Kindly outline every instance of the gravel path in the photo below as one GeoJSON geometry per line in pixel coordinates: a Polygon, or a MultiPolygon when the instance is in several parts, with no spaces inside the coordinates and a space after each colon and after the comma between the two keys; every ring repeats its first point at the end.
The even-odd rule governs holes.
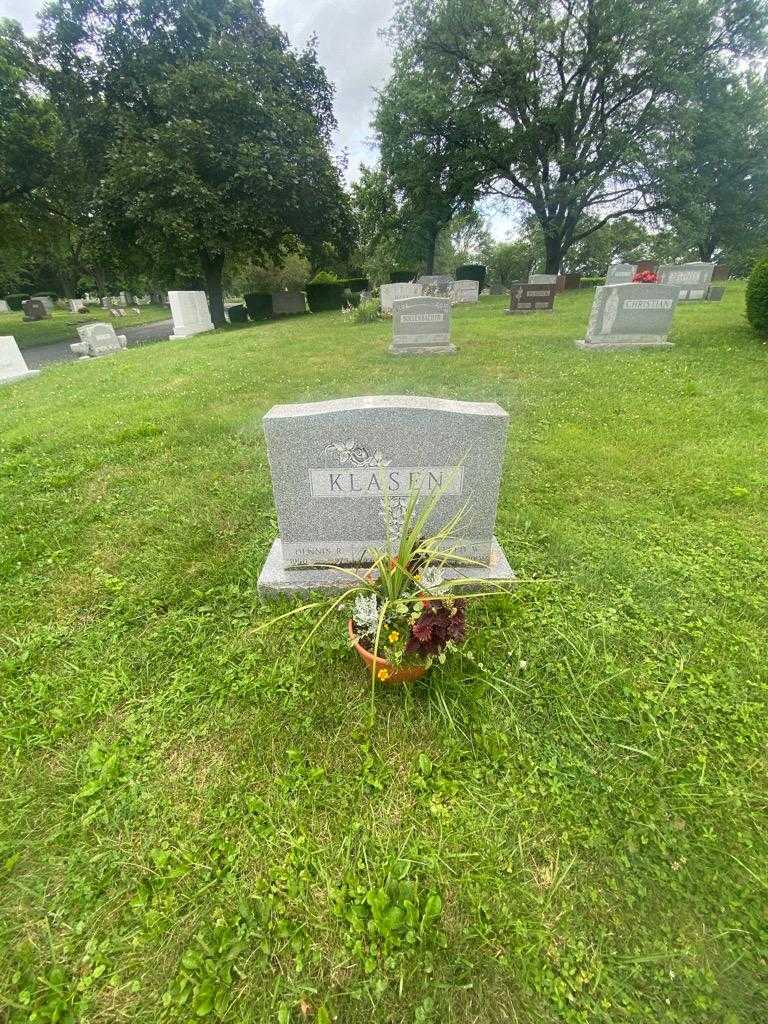
{"type": "MultiPolygon", "coordinates": [[[[68,341],[55,343],[50,345],[22,349],[22,353],[27,364],[30,369],[36,369],[51,363],[74,360],[78,357],[73,354],[69,347],[70,343],[80,340],[76,334],[68,341]]],[[[118,324],[113,324],[117,334],[126,334],[129,348],[137,347],[154,341],[166,340],[172,332],[173,321],[169,319],[149,324],[121,329],[118,324]]]]}

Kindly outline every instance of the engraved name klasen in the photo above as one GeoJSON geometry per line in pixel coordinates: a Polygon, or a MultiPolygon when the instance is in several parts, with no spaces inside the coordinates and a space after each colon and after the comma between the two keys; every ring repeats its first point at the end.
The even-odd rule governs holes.
{"type": "Polygon", "coordinates": [[[444,313],[428,313],[426,314],[401,314],[400,319],[401,323],[424,323],[443,322],[446,318],[444,313]]]}
{"type": "Polygon", "coordinates": [[[313,497],[360,498],[381,497],[385,495],[406,496],[412,492],[425,495],[442,488],[444,495],[461,495],[463,490],[463,467],[390,467],[366,468],[334,469],[322,468],[309,470],[310,493],[313,497]]]}
{"type": "Polygon", "coordinates": [[[629,299],[624,302],[624,309],[671,309],[675,300],[668,298],[659,298],[657,299],[629,299]]]}

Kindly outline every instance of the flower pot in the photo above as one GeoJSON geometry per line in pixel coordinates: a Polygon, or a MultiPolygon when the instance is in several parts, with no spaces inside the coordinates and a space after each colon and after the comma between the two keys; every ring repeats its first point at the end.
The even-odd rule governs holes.
{"type": "Polygon", "coordinates": [[[377,681],[385,683],[386,685],[411,682],[421,678],[425,675],[427,670],[427,666],[410,666],[397,668],[380,657],[374,657],[373,653],[369,651],[359,643],[354,631],[354,621],[350,619],[348,623],[348,628],[350,639],[361,658],[365,663],[369,673],[374,670],[374,662],[377,681]],[[390,673],[386,680],[378,680],[378,671],[385,669],[390,673]]]}

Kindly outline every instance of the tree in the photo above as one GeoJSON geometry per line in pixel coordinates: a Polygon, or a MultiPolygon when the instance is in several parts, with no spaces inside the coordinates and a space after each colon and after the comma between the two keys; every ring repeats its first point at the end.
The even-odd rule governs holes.
{"type": "Polygon", "coordinates": [[[259,262],[278,261],[301,244],[312,252],[332,237],[342,249],[351,243],[352,226],[338,168],[331,161],[328,150],[333,128],[332,90],[311,46],[298,54],[291,50],[284,35],[266,22],[260,0],[190,0],[181,6],[154,0],[137,5],[128,0],[64,0],[49,7],[43,26],[51,69],[94,102],[102,97],[113,125],[114,137],[106,152],[106,171],[97,202],[98,215],[108,226],[115,246],[145,253],[159,274],[170,275],[177,262],[194,255],[205,280],[214,324],[224,323],[222,276],[226,256],[248,256],[259,262]]]}
{"type": "Polygon", "coordinates": [[[395,61],[393,74],[378,99],[374,123],[381,153],[382,168],[398,195],[404,229],[416,240],[428,275],[434,272],[436,247],[439,234],[456,217],[471,210],[476,198],[480,170],[475,151],[466,143],[472,132],[471,123],[465,122],[462,109],[454,107],[451,100],[454,86],[449,74],[426,74],[410,61],[407,52],[395,61]]]}
{"type": "Polygon", "coordinates": [[[689,97],[705,66],[718,66],[732,57],[765,52],[766,7],[762,0],[677,0],[669,5],[647,0],[445,0],[400,0],[393,30],[401,50],[399,58],[439,101],[444,94],[430,85],[433,79],[455,83],[449,99],[451,116],[475,128],[472,145],[484,161],[484,183],[488,191],[528,205],[543,229],[547,272],[558,273],[564,256],[574,243],[615,217],[654,210],[650,154],[674,121],[678,106],[689,97]]]}
{"type": "Polygon", "coordinates": [[[499,286],[507,289],[515,281],[527,281],[534,263],[534,251],[530,242],[523,239],[496,243],[490,254],[488,281],[490,287],[499,286]]]}
{"type": "Polygon", "coordinates": [[[666,210],[665,220],[681,240],[704,262],[728,250],[750,249],[768,242],[768,163],[768,91],[763,81],[751,76],[741,80],[731,75],[706,75],[702,80],[690,105],[680,112],[679,130],[668,137],[656,157],[659,204],[666,210]]]}

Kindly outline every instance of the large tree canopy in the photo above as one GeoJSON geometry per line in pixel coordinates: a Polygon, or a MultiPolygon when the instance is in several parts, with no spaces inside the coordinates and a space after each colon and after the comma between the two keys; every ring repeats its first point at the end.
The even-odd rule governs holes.
{"type": "Polygon", "coordinates": [[[214,323],[224,323],[222,271],[227,254],[275,260],[302,243],[311,251],[334,238],[342,249],[351,242],[351,224],[338,170],[327,151],[334,126],[332,90],[311,46],[299,54],[291,50],[284,35],[265,21],[261,3],[232,0],[193,0],[182,5],[153,0],[137,4],[123,0],[64,0],[49,7],[43,27],[52,90],[83,108],[107,111],[110,140],[105,151],[105,171],[96,206],[118,247],[139,247],[153,265],[166,271],[186,254],[195,253],[206,280],[214,323]]]}
{"type": "Polygon", "coordinates": [[[393,33],[399,44],[399,62],[425,83],[452,80],[451,109],[464,125],[475,124],[467,140],[483,163],[486,190],[528,204],[544,231],[547,271],[558,271],[565,252],[582,236],[580,222],[591,232],[612,217],[655,208],[650,154],[676,122],[679,109],[693,93],[705,69],[716,69],[736,53],[740,57],[765,49],[766,8],[762,0],[677,0],[670,4],[639,0],[400,0],[393,33]]]}

